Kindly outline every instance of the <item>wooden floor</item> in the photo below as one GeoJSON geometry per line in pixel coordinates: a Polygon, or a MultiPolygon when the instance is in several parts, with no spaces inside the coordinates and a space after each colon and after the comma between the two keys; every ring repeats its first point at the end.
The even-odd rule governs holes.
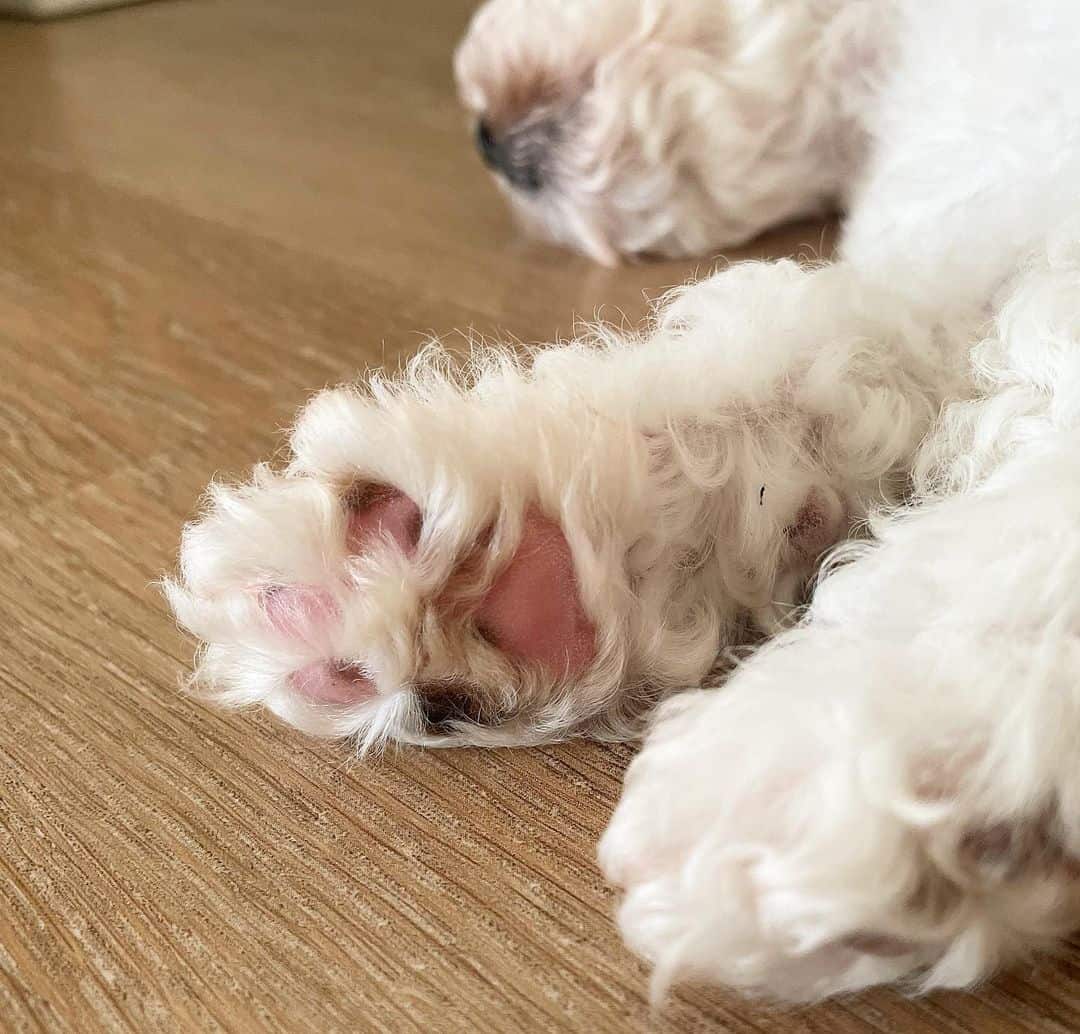
{"type": "MultiPolygon", "coordinates": [[[[649,295],[695,271],[695,263],[608,269],[520,240],[473,156],[449,82],[449,54],[470,10],[468,0],[175,0],[45,25],[0,23],[0,837],[0,1031],[589,1032],[1071,1032],[1080,1029],[1078,954],[1001,978],[976,996],[940,995],[914,1002],[885,991],[806,1010],[765,1009],[712,991],[683,990],[661,1014],[649,1014],[645,970],[620,947],[611,920],[613,900],[593,864],[594,843],[614,802],[629,750],[581,743],[530,751],[402,753],[358,764],[343,746],[309,740],[260,715],[220,715],[177,692],[192,652],[172,624],[153,582],[172,562],[180,527],[210,477],[242,471],[280,446],[280,430],[309,393],[371,364],[395,364],[428,333],[472,329],[535,341],[570,332],[572,313],[639,319],[649,295]]],[[[822,246],[821,228],[802,226],[762,244],[760,254],[822,246]]]]}

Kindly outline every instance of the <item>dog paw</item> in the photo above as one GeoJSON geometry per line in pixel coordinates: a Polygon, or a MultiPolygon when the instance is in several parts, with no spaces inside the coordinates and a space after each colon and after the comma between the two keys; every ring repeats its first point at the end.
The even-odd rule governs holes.
{"type": "MultiPolygon", "coordinates": [[[[213,487],[202,517],[184,531],[179,576],[165,585],[180,622],[204,642],[196,681],[215,698],[232,705],[261,703],[300,728],[320,733],[427,743],[527,743],[579,734],[620,738],[638,732],[642,715],[668,691],[700,683],[722,651],[794,604],[821,551],[845,533],[853,503],[831,484],[817,450],[802,447],[819,432],[799,407],[782,406],[759,385],[746,396],[717,375],[690,390],[680,361],[696,350],[702,362],[727,362],[702,328],[696,298],[713,302],[712,280],[681,293],[650,340],[623,340],[610,333],[537,353],[530,365],[499,349],[477,351],[463,373],[435,346],[422,353],[400,377],[324,392],[307,405],[290,437],[291,460],[283,472],[260,466],[248,485],[213,487]]],[[[793,271],[772,270],[788,285],[793,271]]]]}
{"type": "MultiPolygon", "coordinates": [[[[228,704],[262,703],[291,723],[311,732],[433,742],[522,740],[533,725],[594,717],[626,666],[625,616],[579,575],[601,564],[597,543],[579,521],[565,532],[574,504],[550,493],[521,463],[514,471],[513,428],[478,428],[476,414],[437,411],[432,405],[410,422],[407,401],[383,405],[354,391],[340,390],[317,397],[302,416],[293,437],[293,463],[283,474],[260,468],[248,486],[212,488],[204,516],[184,531],[178,580],[167,583],[167,593],[181,623],[205,642],[197,677],[210,694],[228,704]],[[574,708],[566,706],[573,686],[574,708]]],[[[523,455],[543,446],[521,432],[517,445],[523,455]]],[[[619,572],[608,572],[609,586],[617,590],[619,572]]]]}
{"type": "Polygon", "coordinates": [[[798,632],[750,661],[724,690],[686,693],[663,704],[643,750],[628,772],[624,795],[600,844],[600,862],[608,878],[625,892],[618,919],[627,944],[654,964],[654,991],[659,995],[676,980],[706,981],[785,1000],[810,1000],[899,979],[918,989],[967,986],[986,977],[1007,959],[1054,943],[1080,919],[1075,839],[1050,793],[1040,789],[1010,802],[1000,773],[988,769],[978,727],[939,719],[932,705],[914,717],[904,709],[908,672],[884,649],[868,657],[862,645],[798,632]],[[889,686],[895,695],[883,708],[874,703],[873,689],[889,686]]]}
{"type": "Polygon", "coordinates": [[[404,378],[325,392],[308,404],[291,435],[291,462],[281,473],[260,465],[248,485],[211,487],[203,515],[184,530],[178,576],[164,585],[179,622],[202,641],[195,684],[227,706],[262,704],[293,725],[315,733],[358,737],[366,747],[387,739],[429,744],[534,742],[584,732],[606,736],[626,736],[659,692],[705,673],[715,657],[723,621],[703,591],[664,515],[664,487],[653,487],[655,439],[559,380],[542,382],[504,354],[491,355],[482,373],[466,382],[447,370],[439,353],[417,360],[404,378]]]}

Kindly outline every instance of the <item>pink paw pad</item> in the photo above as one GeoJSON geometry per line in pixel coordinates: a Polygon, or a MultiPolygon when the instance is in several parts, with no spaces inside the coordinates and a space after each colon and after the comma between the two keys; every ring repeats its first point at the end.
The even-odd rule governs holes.
{"type": "MultiPolygon", "coordinates": [[[[414,551],[420,534],[421,514],[415,503],[400,491],[382,486],[369,486],[347,501],[345,544],[349,554],[360,555],[375,547],[387,537],[407,556],[414,551]]],[[[318,642],[339,616],[339,608],[329,592],[310,586],[273,586],[262,591],[260,604],[272,628],[283,637],[308,643],[318,642]]],[[[301,668],[289,676],[290,688],[312,702],[327,704],[353,704],[370,698],[376,694],[375,684],[359,667],[334,661],[320,661],[301,668]]]]}
{"type": "Polygon", "coordinates": [[[376,692],[375,683],[354,665],[340,665],[333,662],[317,662],[296,671],[290,677],[290,685],[300,695],[315,703],[342,704],[355,704],[371,698],[376,692]]]}
{"type": "Polygon", "coordinates": [[[281,635],[291,639],[309,641],[315,638],[338,617],[338,608],[330,594],[323,590],[307,586],[273,586],[264,590],[261,595],[262,608],[272,628],[281,635]]]}
{"type": "Polygon", "coordinates": [[[490,643],[511,657],[538,664],[554,672],[570,675],[579,674],[593,662],[596,652],[595,627],[585,612],[578,589],[571,551],[560,526],[535,510],[526,515],[521,541],[510,563],[497,577],[475,613],[476,627],[490,643]]]}
{"type": "Polygon", "coordinates": [[[422,522],[421,510],[413,500],[398,490],[384,486],[369,486],[348,501],[348,513],[346,529],[346,548],[351,555],[363,555],[388,536],[407,557],[413,553],[419,539],[422,522]]]}

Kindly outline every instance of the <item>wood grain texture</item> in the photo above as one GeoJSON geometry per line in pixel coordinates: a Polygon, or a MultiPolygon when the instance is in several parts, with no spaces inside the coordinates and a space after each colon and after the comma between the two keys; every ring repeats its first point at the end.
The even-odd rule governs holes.
{"type": "MultiPolygon", "coordinates": [[[[0,1031],[763,1032],[1068,1032],[1080,1029],[1076,949],[996,981],[976,996],[938,995],[913,1002],[888,991],[799,1011],[762,1007],[715,991],[683,990],[657,1015],[646,1004],[647,972],[620,947],[611,919],[614,901],[594,868],[594,843],[616,798],[629,749],[578,743],[531,751],[400,752],[359,764],[339,745],[309,740],[258,714],[220,715],[177,692],[191,655],[153,584],[172,562],[180,526],[211,476],[240,473],[281,446],[280,430],[309,393],[369,365],[396,364],[429,332],[475,331],[535,342],[570,333],[573,313],[639,320],[650,296],[710,263],[674,263],[609,270],[519,239],[472,153],[450,85],[449,55],[470,11],[468,1],[191,0],[152,4],[49,25],[0,24],[0,868],[0,1031]]],[[[795,227],[742,254],[814,253],[828,241],[820,227],[795,227]]]]}

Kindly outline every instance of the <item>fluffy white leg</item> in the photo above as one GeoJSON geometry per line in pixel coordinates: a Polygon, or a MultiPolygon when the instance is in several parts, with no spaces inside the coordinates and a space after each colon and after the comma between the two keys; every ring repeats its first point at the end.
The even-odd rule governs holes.
{"type": "Polygon", "coordinates": [[[790,611],[821,553],[864,517],[868,505],[901,492],[914,452],[943,399],[960,391],[954,360],[956,333],[888,291],[866,286],[843,264],[809,271],[786,262],[739,265],[669,296],[646,336],[627,339],[602,328],[589,339],[536,354],[531,368],[502,351],[479,351],[463,375],[435,348],[423,354],[400,379],[323,393],[308,406],[291,437],[293,461],[283,474],[261,468],[250,486],[214,488],[204,517],[185,532],[180,577],[167,587],[180,621],[206,642],[199,674],[208,693],[229,704],[264,703],[293,724],[322,733],[426,742],[522,743],[581,733],[625,736],[659,695],[701,679],[725,646],[741,641],[752,621],[769,628],[790,611]]]}
{"type": "Polygon", "coordinates": [[[823,580],[804,626],[778,638],[748,662],[722,691],[691,693],[668,702],[627,779],[625,795],[601,844],[601,864],[626,893],[620,919],[627,942],[656,963],[657,988],[682,977],[704,979],[776,996],[805,1000],[908,976],[924,987],[969,985],[1017,955],[1049,945],[1080,922],[1080,432],[1080,324],[1076,299],[1077,249],[1066,244],[1025,275],[998,319],[998,332],[978,349],[986,397],[953,407],[925,449],[919,482],[927,489],[963,491],[883,523],[878,545],[848,547],[858,557],[823,580]]]}
{"type": "Polygon", "coordinates": [[[878,548],[829,579],[818,593],[809,626],[781,636],[752,659],[722,691],[692,693],[669,701],[627,779],[625,795],[600,846],[606,875],[627,890],[619,920],[628,943],[655,963],[658,988],[680,978],[709,980],[784,998],[809,999],[916,974],[924,987],[969,985],[1019,953],[1049,945],[1080,920],[1080,750],[1080,481],[1079,440],[1070,437],[1048,456],[1004,471],[984,491],[938,504],[891,524],[878,548]]]}

